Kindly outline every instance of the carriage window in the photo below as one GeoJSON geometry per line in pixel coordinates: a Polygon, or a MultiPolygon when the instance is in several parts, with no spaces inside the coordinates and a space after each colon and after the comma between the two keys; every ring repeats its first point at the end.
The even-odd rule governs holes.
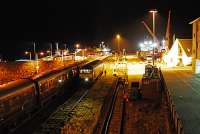
{"type": "Polygon", "coordinates": [[[81,68],[80,73],[91,73],[91,70],[89,69],[82,69],[81,68]]]}
{"type": "Polygon", "coordinates": [[[69,77],[68,72],[66,75],[66,79],[70,78],[69,77]]]}
{"type": "Polygon", "coordinates": [[[0,104],[0,113],[3,113],[4,111],[4,105],[2,101],[0,104]]]}
{"type": "Polygon", "coordinates": [[[43,92],[47,89],[46,85],[47,87],[46,82],[45,82],[41,84],[40,89],[41,91],[39,92],[43,92]]]}
{"type": "Polygon", "coordinates": [[[15,103],[15,99],[14,98],[10,98],[9,101],[9,106],[13,106],[15,103]]]}

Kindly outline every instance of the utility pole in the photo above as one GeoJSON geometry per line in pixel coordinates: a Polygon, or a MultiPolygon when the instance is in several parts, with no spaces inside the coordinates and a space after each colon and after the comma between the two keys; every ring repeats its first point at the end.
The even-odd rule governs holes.
{"type": "Polygon", "coordinates": [[[35,47],[35,42],[33,42],[34,51],[35,61],[36,59],[36,47],[35,49],[36,45],[35,47]]]}
{"type": "Polygon", "coordinates": [[[52,50],[53,52],[52,47],[52,43],[50,43],[50,45],[51,57],[52,59],[53,53],[52,50]]]}
{"type": "Polygon", "coordinates": [[[66,44],[64,44],[65,49],[66,51],[66,44]]]}

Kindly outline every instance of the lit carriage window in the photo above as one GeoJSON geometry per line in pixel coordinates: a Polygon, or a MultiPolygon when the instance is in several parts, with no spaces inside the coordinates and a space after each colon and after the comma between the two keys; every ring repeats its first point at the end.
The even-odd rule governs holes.
{"type": "Polygon", "coordinates": [[[81,69],[81,73],[90,73],[92,71],[89,69],[81,69]]]}
{"type": "Polygon", "coordinates": [[[61,83],[62,83],[62,79],[59,79],[58,82],[61,83]]]}

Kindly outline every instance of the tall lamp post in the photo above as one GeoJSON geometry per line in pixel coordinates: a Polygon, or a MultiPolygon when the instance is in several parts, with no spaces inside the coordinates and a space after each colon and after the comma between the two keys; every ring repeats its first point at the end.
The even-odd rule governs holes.
{"type": "MultiPolygon", "coordinates": [[[[152,13],[153,17],[153,34],[155,35],[155,15],[157,12],[157,10],[155,9],[151,10],[148,12],[152,13]]],[[[155,58],[154,53],[154,49],[155,45],[153,45],[153,59],[152,57],[153,61],[153,66],[154,64],[154,56],[155,58]]],[[[154,44],[155,42],[155,36],[153,38],[154,44]]]]}
{"type": "MultiPolygon", "coordinates": [[[[153,33],[155,36],[155,15],[158,11],[155,9],[151,10],[148,12],[152,13],[153,17],[153,33]]],[[[154,39],[155,41],[155,38],[154,39]]]]}
{"type": "Polygon", "coordinates": [[[35,42],[33,42],[33,46],[35,59],[35,61],[37,57],[36,56],[36,46],[35,42]]]}
{"type": "Polygon", "coordinates": [[[26,55],[29,54],[30,60],[31,62],[31,52],[26,51],[25,53],[26,55]]]}
{"type": "Polygon", "coordinates": [[[50,53],[51,59],[53,56],[53,52],[52,43],[50,43],[50,53]]]}
{"type": "Polygon", "coordinates": [[[77,49],[81,46],[78,44],[75,45],[76,49],[75,52],[75,56],[74,58],[76,61],[76,50],[79,50],[77,49]]]}

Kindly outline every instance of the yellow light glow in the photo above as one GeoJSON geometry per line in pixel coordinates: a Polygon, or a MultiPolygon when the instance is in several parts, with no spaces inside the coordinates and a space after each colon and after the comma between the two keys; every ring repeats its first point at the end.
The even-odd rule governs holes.
{"type": "Polygon", "coordinates": [[[141,75],[145,73],[145,64],[137,64],[139,63],[136,64],[132,63],[128,63],[127,67],[128,69],[128,75],[141,75]]]}
{"type": "Polygon", "coordinates": [[[173,67],[177,65],[178,63],[178,43],[176,40],[175,42],[171,49],[163,58],[163,60],[167,63],[167,67],[173,67]]]}
{"type": "Polygon", "coordinates": [[[118,33],[116,36],[117,39],[120,39],[120,35],[118,33]]]}
{"type": "Polygon", "coordinates": [[[155,9],[153,9],[148,12],[152,13],[156,13],[159,12],[155,9]]]}
{"type": "Polygon", "coordinates": [[[176,40],[169,52],[165,55],[163,57],[164,62],[167,63],[167,67],[173,67],[177,66],[177,65],[179,62],[179,58],[181,59],[184,66],[191,64],[192,60],[192,57],[188,57],[184,51],[183,50],[181,54],[178,52],[179,48],[179,44],[178,40],[176,40]]]}
{"type": "Polygon", "coordinates": [[[184,66],[188,65],[192,63],[192,57],[188,57],[184,51],[182,54],[182,61],[184,65],[184,66]]]}
{"type": "Polygon", "coordinates": [[[40,52],[40,55],[44,55],[44,52],[40,52]]]}
{"type": "Polygon", "coordinates": [[[78,49],[80,45],[78,44],[76,44],[76,48],[78,49]]]}
{"type": "Polygon", "coordinates": [[[37,64],[36,69],[39,69],[39,66],[37,64]]]}

